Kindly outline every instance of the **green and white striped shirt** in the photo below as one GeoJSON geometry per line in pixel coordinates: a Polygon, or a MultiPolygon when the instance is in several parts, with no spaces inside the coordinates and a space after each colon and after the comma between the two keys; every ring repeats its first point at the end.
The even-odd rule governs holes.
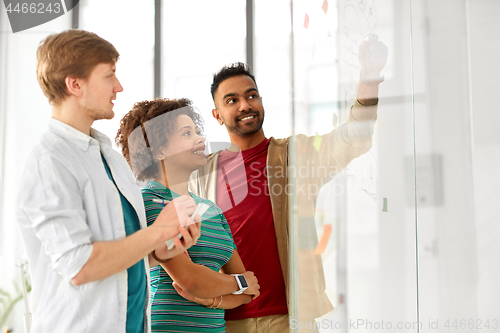
{"type": "MultiPolygon", "coordinates": [[[[161,266],[151,267],[151,298],[152,302],[151,323],[152,332],[225,332],[224,309],[212,309],[185,299],[178,294],[172,285],[173,280],[161,266]]],[[[193,263],[205,266],[213,270],[217,271],[228,262],[234,249],[236,249],[229,226],[219,207],[209,200],[191,194],[197,205],[200,201],[210,206],[202,217],[201,234],[198,242],[187,251],[193,263]]],[[[159,199],[170,200],[180,196],[157,182],[151,182],[142,191],[146,213],[148,226],[152,224],[163,208],[163,205],[152,202],[152,199],[159,199]]]]}

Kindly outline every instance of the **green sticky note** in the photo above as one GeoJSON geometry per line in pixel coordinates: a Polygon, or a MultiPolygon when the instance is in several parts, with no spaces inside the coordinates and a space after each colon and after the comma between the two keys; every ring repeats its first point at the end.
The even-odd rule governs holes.
{"type": "Polygon", "coordinates": [[[314,138],[313,145],[316,151],[319,152],[321,145],[322,140],[322,136],[318,135],[318,133],[316,133],[316,136],[314,138]]]}
{"type": "Polygon", "coordinates": [[[382,211],[385,212],[389,211],[387,209],[387,198],[383,198],[383,207],[382,211]]]}

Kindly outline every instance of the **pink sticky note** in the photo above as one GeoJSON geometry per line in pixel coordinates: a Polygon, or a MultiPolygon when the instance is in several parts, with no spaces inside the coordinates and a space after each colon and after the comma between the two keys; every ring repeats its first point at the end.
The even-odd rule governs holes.
{"type": "Polygon", "coordinates": [[[306,12],[304,22],[304,26],[307,30],[308,27],[309,21],[309,16],[306,12]]]}

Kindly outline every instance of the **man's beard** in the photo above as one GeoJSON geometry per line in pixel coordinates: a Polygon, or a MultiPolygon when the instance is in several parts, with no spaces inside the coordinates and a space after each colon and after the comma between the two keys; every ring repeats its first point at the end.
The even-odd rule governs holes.
{"type": "Polygon", "coordinates": [[[94,108],[85,108],[85,112],[90,115],[92,119],[96,120],[111,119],[114,117],[114,110],[105,110],[94,108]]]}
{"type": "Polygon", "coordinates": [[[255,115],[255,114],[259,115],[259,112],[249,112],[243,115],[237,116],[239,117],[234,118],[234,125],[230,125],[224,121],[226,125],[228,132],[233,133],[239,136],[245,136],[250,135],[256,133],[261,130],[263,125],[265,111],[263,109],[262,113],[262,117],[259,118],[258,122],[250,127],[245,125],[239,126],[240,121],[239,120],[250,115],[255,115]]]}

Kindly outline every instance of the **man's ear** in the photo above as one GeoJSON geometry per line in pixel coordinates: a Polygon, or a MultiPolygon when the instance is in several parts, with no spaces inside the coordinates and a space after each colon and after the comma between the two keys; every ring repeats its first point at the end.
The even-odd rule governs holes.
{"type": "Polygon", "coordinates": [[[218,121],[220,125],[223,125],[224,123],[220,115],[219,110],[215,108],[216,109],[212,109],[212,114],[214,118],[218,121]]]}
{"type": "Polygon", "coordinates": [[[66,77],[65,80],[66,88],[69,94],[72,95],[78,96],[78,97],[82,95],[82,80],[74,77],[66,77]]]}

